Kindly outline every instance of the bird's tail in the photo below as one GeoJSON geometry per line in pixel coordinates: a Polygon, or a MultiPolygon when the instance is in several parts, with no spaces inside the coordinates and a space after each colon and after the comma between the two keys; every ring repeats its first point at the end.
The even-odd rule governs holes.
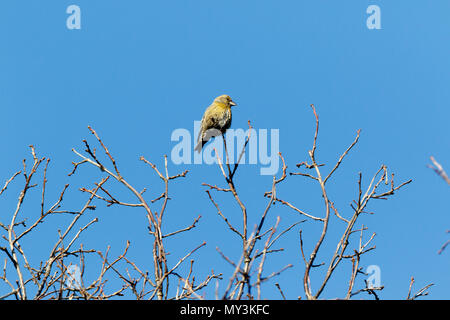
{"type": "Polygon", "coordinates": [[[195,147],[194,150],[198,152],[199,154],[201,150],[202,152],[202,144],[200,140],[195,147]]]}
{"type": "Polygon", "coordinates": [[[205,142],[201,139],[199,139],[197,144],[195,148],[193,149],[196,151],[199,153],[200,153],[205,142]]]}
{"type": "Polygon", "coordinates": [[[199,153],[200,153],[204,145],[209,139],[208,135],[208,131],[205,133],[202,128],[198,134],[197,143],[197,144],[195,148],[193,149],[196,151],[199,153]]]}

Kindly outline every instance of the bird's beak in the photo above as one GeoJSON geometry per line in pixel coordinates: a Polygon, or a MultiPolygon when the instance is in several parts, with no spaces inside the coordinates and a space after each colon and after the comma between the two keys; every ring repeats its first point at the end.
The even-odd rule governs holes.
{"type": "Polygon", "coordinates": [[[230,101],[230,105],[232,106],[236,106],[237,105],[234,101],[230,101]]]}

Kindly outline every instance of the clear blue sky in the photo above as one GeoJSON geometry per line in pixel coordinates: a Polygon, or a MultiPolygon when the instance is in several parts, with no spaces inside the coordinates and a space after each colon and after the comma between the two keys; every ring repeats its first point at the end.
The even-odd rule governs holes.
{"type": "MultiPolygon", "coordinates": [[[[384,162],[399,182],[412,178],[414,182],[387,201],[381,201],[369,208],[377,213],[361,220],[375,236],[376,250],[362,258],[362,266],[377,265],[381,268],[381,281],[385,288],[379,295],[385,299],[403,299],[407,294],[410,276],[416,277],[416,289],[432,282],[429,298],[448,300],[450,251],[438,256],[437,251],[448,238],[444,231],[450,228],[448,199],[450,188],[426,166],[432,154],[450,171],[450,146],[448,130],[450,91],[450,26],[448,1],[276,1],[272,0],[184,1],[16,1],[0,3],[0,134],[0,181],[4,181],[21,168],[22,159],[29,156],[28,145],[35,145],[39,155],[50,157],[48,199],[56,201],[63,184],[71,184],[65,207],[78,209],[85,196],[76,190],[99,180],[100,172],[85,168],[72,178],[66,176],[76,158],[70,148],[83,149],[82,138],[92,138],[87,129],[88,124],[97,130],[116,158],[124,176],[140,188],[149,187],[149,196],[160,195],[162,187],[151,170],[139,161],[140,154],[160,166],[175,144],[170,139],[172,131],[178,128],[193,130],[193,121],[200,119],[205,108],[217,94],[228,93],[239,105],[233,112],[233,128],[245,128],[250,119],[254,128],[280,129],[280,148],[291,171],[295,171],[295,164],[305,160],[312,143],[314,120],[308,104],[315,103],[321,120],[318,161],[332,165],[353,139],[357,129],[362,129],[360,141],[329,185],[330,196],[347,216],[352,213],[348,205],[357,193],[357,175],[360,170],[368,179],[384,162]],[[81,7],[81,30],[68,30],[66,9],[71,3],[81,7]],[[381,30],[368,30],[366,9],[371,3],[381,7],[381,30]]],[[[212,269],[224,273],[223,290],[232,271],[215,250],[216,246],[236,260],[241,242],[226,227],[207,197],[202,182],[225,186],[218,166],[196,165],[172,165],[169,170],[174,173],[189,169],[188,178],[174,183],[167,215],[167,231],[189,225],[199,213],[203,216],[197,229],[167,242],[173,261],[203,241],[208,243],[196,256],[198,280],[212,269]]],[[[81,243],[102,250],[111,244],[111,254],[117,254],[124,248],[126,240],[131,240],[130,257],[150,269],[151,242],[147,235],[144,214],[138,210],[127,210],[98,203],[99,208],[84,221],[98,215],[100,221],[82,236],[81,243]]],[[[279,299],[274,283],[278,281],[289,299],[304,294],[301,282],[304,267],[299,252],[297,227],[278,244],[287,250],[270,258],[266,271],[272,272],[291,262],[295,266],[263,287],[263,297],[279,299]]],[[[249,208],[250,225],[255,224],[266,202],[262,194],[270,188],[271,176],[259,176],[259,165],[240,167],[236,180],[242,197],[249,208]]],[[[298,177],[289,177],[277,196],[320,216],[323,210],[318,187],[298,177]]],[[[56,218],[41,226],[41,240],[25,241],[23,245],[34,263],[38,263],[67,220],[56,218]]],[[[342,297],[350,275],[346,264],[330,284],[323,298],[342,297]]],[[[0,200],[0,220],[6,222],[14,207],[19,186],[16,182],[0,200]]],[[[216,199],[234,223],[239,224],[240,213],[231,198],[220,195],[216,199]]],[[[277,205],[270,214],[269,223],[279,214],[283,227],[303,218],[277,205]]],[[[343,224],[334,219],[321,259],[331,253],[343,224]]],[[[318,235],[313,221],[302,225],[306,249],[310,250],[318,235]]],[[[40,208],[37,194],[24,209],[24,214],[37,215],[40,208]]],[[[117,189],[126,201],[133,198],[122,189],[117,189]]],[[[206,294],[213,295],[214,285],[206,294]]],[[[356,286],[363,285],[361,276],[356,286]]]]}

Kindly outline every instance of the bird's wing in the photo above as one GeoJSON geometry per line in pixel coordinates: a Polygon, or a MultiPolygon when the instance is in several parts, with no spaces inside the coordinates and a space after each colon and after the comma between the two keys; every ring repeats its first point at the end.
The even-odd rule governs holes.
{"type": "Polygon", "coordinates": [[[198,136],[197,141],[200,141],[202,138],[203,133],[209,128],[210,128],[211,123],[211,118],[210,114],[212,109],[213,109],[213,105],[210,105],[205,111],[201,120],[200,128],[198,136]]]}
{"type": "Polygon", "coordinates": [[[205,130],[212,128],[213,128],[217,125],[218,121],[218,116],[219,116],[217,108],[218,107],[213,104],[206,109],[202,121],[202,129],[205,130]]]}

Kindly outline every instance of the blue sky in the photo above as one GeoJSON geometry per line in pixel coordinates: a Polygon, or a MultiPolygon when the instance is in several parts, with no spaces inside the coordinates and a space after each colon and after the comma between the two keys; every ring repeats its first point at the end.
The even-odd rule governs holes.
{"type": "MultiPolygon", "coordinates": [[[[84,149],[81,140],[92,137],[86,126],[91,125],[101,136],[115,157],[124,175],[137,186],[150,188],[149,197],[162,193],[162,186],[151,170],[138,160],[141,155],[160,166],[175,144],[169,139],[176,128],[193,129],[193,120],[200,120],[204,110],[216,95],[227,93],[240,105],[233,110],[233,128],[246,128],[248,119],[256,129],[280,129],[280,148],[290,171],[295,171],[295,164],[305,160],[313,138],[314,120],[309,104],[315,104],[320,118],[318,161],[331,166],[353,140],[357,129],[361,129],[361,139],[329,185],[330,196],[344,214],[350,215],[349,204],[357,192],[357,174],[361,171],[367,180],[385,163],[398,181],[414,180],[388,201],[377,202],[370,208],[377,213],[360,219],[375,234],[376,250],[363,257],[362,266],[379,265],[384,288],[379,296],[385,299],[406,298],[410,276],[415,276],[417,288],[434,283],[428,298],[449,299],[449,251],[437,256],[437,251],[448,238],[445,232],[449,227],[448,203],[449,187],[426,166],[432,154],[450,172],[450,143],[448,137],[450,65],[449,1],[281,1],[136,1],[51,1],[43,2],[21,1],[3,1],[0,6],[0,111],[1,150],[0,181],[4,181],[21,168],[22,159],[29,156],[28,145],[35,145],[39,155],[50,157],[48,195],[56,199],[64,183],[71,183],[66,205],[78,208],[85,197],[77,188],[91,185],[103,175],[86,167],[74,177],[66,177],[76,159],[70,148],[84,149]],[[71,3],[81,7],[81,30],[68,30],[66,9],[71,3]],[[366,9],[371,3],[381,7],[381,30],[368,30],[366,9]]],[[[199,279],[213,269],[226,275],[220,288],[224,288],[232,271],[215,250],[217,245],[234,259],[238,258],[240,242],[226,227],[209,201],[202,182],[225,186],[219,167],[204,165],[175,165],[169,162],[169,172],[177,173],[189,169],[188,178],[174,182],[167,216],[167,231],[189,225],[198,214],[203,215],[198,228],[167,242],[174,260],[205,240],[208,244],[196,255],[199,279]]],[[[91,214],[101,220],[80,239],[82,243],[101,249],[111,244],[112,253],[120,253],[127,240],[131,240],[130,256],[144,266],[152,267],[144,213],[98,204],[99,209],[91,214]]],[[[298,227],[285,236],[279,243],[286,251],[269,259],[267,271],[274,271],[291,262],[295,266],[263,287],[265,297],[279,299],[278,292],[273,283],[278,281],[289,299],[304,296],[301,282],[304,267],[299,253],[298,227]]],[[[250,225],[255,224],[266,203],[262,195],[270,189],[271,177],[259,175],[260,165],[240,166],[236,179],[240,194],[249,208],[250,225]]],[[[318,215],[324,213],[318,187],[299,177],[289,177],[279,189],[279,197],[318,215]]],[[[22,245],[30,251],[30,259],[36,263],[44,256],[65,220],[56,218],[41,226],[40,242],[28,240],[22,245]]],[[[341,297],[348,280],[348,263],[335,276],[323,298],[341,297]]],[[[1,198],[1,221],[13,211],[20,184],[16,183],[1,198]]],[[[217,194],[217,201],[236,224],[240,224],[239,211],[231,197],[217,194]]],[[[284,227],[303,218],[277,205],[270,214],[269,223],[279,216],[284,227]]],[[[318,235],[313,221],[301,225],[307,250],[311,249],[318,235]]],[[[325,259],[331,253],[342,226],[335,220],[321,258],[325,259]]],[[[31,196],[25,212],[32,216],[39,206],[37,193],[31,196]]],[[[126,199],[132,199],[125,189],[116,189],[126,199]]]]}

